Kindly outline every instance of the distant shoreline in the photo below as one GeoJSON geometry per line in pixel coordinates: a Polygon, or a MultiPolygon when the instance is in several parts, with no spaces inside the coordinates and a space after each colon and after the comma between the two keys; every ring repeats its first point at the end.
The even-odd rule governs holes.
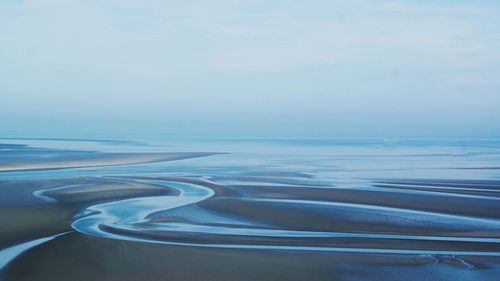
{"type": "Polygon", "coordinates": [[[18,171],[41,170],[92,167],[137,164],[178,160],[191,158],[209,156],[218,153],[198,152],[181,152],[179,153],[100,153],[91,158],[71,159],[65,159],[52,161],[24,162],[0,164],[0,172],[10,172],[18,171]]]}

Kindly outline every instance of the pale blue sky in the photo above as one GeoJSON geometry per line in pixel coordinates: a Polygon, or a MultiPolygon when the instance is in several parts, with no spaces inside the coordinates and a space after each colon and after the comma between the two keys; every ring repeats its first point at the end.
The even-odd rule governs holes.
{"type": "Polygon", "coordinates": [[[28,136],[84,136],[108,134],[173,134],[247,136],[412,137],[500,137],[500,1],[389,0],[313,1],[137,1],[119,0],[97,1],[44,0],[22,1],[8,0],[0,2],[0,130],[5,135],[28,136]]]}

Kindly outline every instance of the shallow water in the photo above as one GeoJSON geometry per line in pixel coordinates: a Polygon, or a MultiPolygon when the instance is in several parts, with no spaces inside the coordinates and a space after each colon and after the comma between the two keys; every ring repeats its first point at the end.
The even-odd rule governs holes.
{"type": "Polygon", "coordinates": [[[500,272],[500,140],[429,140],[293,139],[171,140],[159,139],[120,141],[97,141],[1,139],[0,152],[2,166],[31,167],[24,170],[0,172],[0,248],[1,280],[214,280],[365,280],[494,280],[500,272]],[[142,164],[118,163],[116,159],[128,159],[131,155],[165,153],[177,153],[175,157],[142,164]],[[73,163],[98,159],[100,164],[82,168],[43,169],[39,163],[73,163]]]}

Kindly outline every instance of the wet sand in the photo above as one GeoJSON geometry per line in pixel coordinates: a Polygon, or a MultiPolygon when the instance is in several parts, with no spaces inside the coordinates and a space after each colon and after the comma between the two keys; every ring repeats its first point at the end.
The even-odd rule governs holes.
{"type": "Polygon", "coordinates": [[[298,252],[203,248],[150,244],[89,237],[75,233],[70,233],[39,246],[18,258],[5,271],[4,280],[121,280],[125,281],[140,280],[229,280],[395,280],[497,280],[500,258],[460,257],[449,255],[434,256],[428,255],[383,255],[360,253],[298,252]]]}
{"type": "MultiPolygon", "coordinates": [[[[149,167],[108,170],[104,167],[74,172],[73,160],[60,170],[51,170],[4,172],[0,182],[0,263],[2,251],[29,241],[43,241],[9,258],[0,270],[0,280],[302,280],[493,280],[500,274],[500,180],[485,176],[489,171],[471,169],[469,177],[463,178],[461,174],[445,178],[418,177],[419,169],[398,177],[389,177],[386,169],[379,170],[377,179],[359,175],[359,171],[334,173],[335,177],[325,176],[330,167],[313,166],[318,172],[297,169],[295,158],[288,160],[292,168],[271,171],[265,166],[257,168],[223,165],[220,158],[201,153],[188,153],[178,157],[209,156],[182,162],[167,162],[149,167]]],[[[223,157],[232,161],[231,154],[223,157]]],[[[98,163],[96,159],[84,163],[98,163]]],[[[443,170],[437,169],[436,176],[443,170]]]]}

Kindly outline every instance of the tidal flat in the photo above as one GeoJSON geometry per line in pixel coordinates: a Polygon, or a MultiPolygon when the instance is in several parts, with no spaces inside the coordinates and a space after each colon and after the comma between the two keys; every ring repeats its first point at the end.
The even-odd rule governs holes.
{"type": "Polygon", "coordinates": [[[497,280],[500,273],[500,140],[382,139],[241,139],[221,140],[152,139],[139,141],[40,139],[0,139],[0,280],[131,280],[473,280],[497,280]]]}

